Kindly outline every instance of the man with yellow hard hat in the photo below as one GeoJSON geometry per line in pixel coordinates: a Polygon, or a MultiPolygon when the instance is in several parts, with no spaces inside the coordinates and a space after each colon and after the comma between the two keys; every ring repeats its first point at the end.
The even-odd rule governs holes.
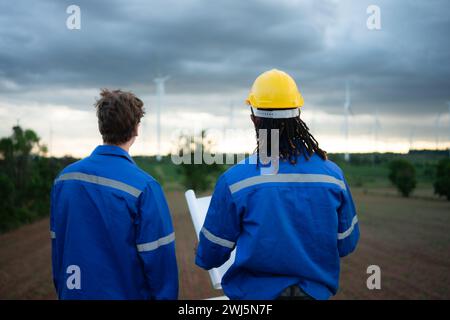
{"type": "Polygon", "coordinates": [[[217,182],[200,238],[196,259],[196,264],[205,269],[218,267],[228,260],[232,250],[236,248],[236,259],[222,279],[222,288],[229,299],[327,299],[338,291],[340,259],[355,250],[359,237],[358,219],[350,191],[341,169],[335,164],[327,159],[326,152],[322,150],[304,122],[300,119],[300,108],[305,104],[294,80],[284,72],[274,69],[261,74],[255,81],[247,100],[258,139],[257,153],[226,171],[217,182]],[[278,161],[277,169],[261,161],[265,149],[272,160],[278,161]],[[268,139],[261,139],[263,135],[268,139]]]}

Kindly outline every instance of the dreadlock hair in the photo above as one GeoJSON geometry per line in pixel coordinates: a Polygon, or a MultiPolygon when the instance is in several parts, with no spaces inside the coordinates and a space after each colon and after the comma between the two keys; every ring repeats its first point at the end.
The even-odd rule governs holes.
{"type": "Polygon", "coordinates": [[[271,129],[279,129],[279,155],[281,160],[287,160],[292,164],[296,164],[298,155],[303,155],[307,161],[315,153],[325,161],[327,158],[327,153],[319,147],[319,143],[317,141],[309,131],[309,129],[305,122],[301,120],[299,115],[293,118],[274,119],[272,118],[264,118],[253,115],[253,118],[256,132],[257,144],[256,150],[259,164],[259,154],[260,148],[267,144],[267,155],[271,157],[271,129]],[[267,137],[266,141],[260,141],[260,129],[267,129],[267,137]]]}

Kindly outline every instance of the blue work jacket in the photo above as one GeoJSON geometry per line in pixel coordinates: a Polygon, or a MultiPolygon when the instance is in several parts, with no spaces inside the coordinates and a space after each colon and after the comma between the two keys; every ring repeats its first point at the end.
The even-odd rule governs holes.
{"type": "Polygon", "coordinates": [[[232,250],[236,249],[235,262],[222,278],[222,286],[225,293],[230,299],[276,299],[284,289],[292,285],[297,285],[306,293],[316,299],[327,299],[338,291],[340,267],[340,257],[346,256],[354,250],[360,237],[357,216],[351,193],[340,168],[332,162],[314,155],[308,160],[299,156],[297,164],[293,165],[285,161],[280,161],[278,171],[256,164],[255,156],[251,156],[228,170],[218,179],[200,236],[196,259],[196,264],[205,269],[221,266],[229,257],[232,250]]]}
{"type": "Polygon", "coordinates": [[[52,255],[53,277],[59,299],[176,299],[178,294],[178,274],[175,253],[174,232],[168,207],[162,190],[158,182],[138,167],[126,151],[117,146],[103,145],[97,147],[90,156],[66,167],[55,180],[51,197],[51,211],[50,230],[52,241],[52,255]]]}

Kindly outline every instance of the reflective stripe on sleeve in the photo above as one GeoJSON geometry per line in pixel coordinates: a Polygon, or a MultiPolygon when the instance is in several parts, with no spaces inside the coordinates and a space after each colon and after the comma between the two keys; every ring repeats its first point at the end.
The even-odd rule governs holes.
{"type": "Polygon", "coordinates": [[[50,235],[51,239],[56,239],[56,235],[54,231],[50,231],[50,235]]]}
{"type": "Polygon", "coordinates": [[[213,234],[204,227],[203,227],[201,231],[208,240],[212,242],[221,246],[226,247],[231,249],[234,248],[235,244],[235,242],[229,241],[229,240],[218,237],[213,234]]]}
{"type": "Polygon", "coordinates": [[[63,174],[55,180],[55,184],[61,181],[74,180],[82,181],[109,187],[117,189],[123,191],[132,195],[138,198],[142,191],[132,186],[119,181],[107,178],[94,175],[91,175],[79,172],[72,172],[70,173],[63,174]]]}
{"type": "Polygon", "coordinates": [[[166,236],[161,238],[155,241],[139,244],[137,246],[137,250],[140,252],[152,251],[157,249],[162,246],[165,245],[169,244],[175,240],[175,236],[174,232],[166,236]]]}
{"type": "Polygon", "coordinates": [[[342,240],[349,236],[353,231],[354,229],[354,227],[358,221],[356,214],[353,219],[350,227],[345,231],[341,233],[338,233],[338,240],[342,240]]]}
{"type": "Polygon", "coordinates": [[[336,185],[340,187],[341,189],[346,190],[346,186],[344,181],[338,179],[332,176],[319,174],[275,174],[273,175],[262,175],[251,177],[235,183],[230,186],[231,193],[234,193],[251,186],[267,183],[328,183],[336,185]]]}

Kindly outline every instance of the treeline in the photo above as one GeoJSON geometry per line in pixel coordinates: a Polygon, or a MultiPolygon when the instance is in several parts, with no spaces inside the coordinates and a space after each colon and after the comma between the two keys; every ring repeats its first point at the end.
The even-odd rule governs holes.
{"type": "Polygon", "coordinates": [[[405,197],[409,197],[416,187],[419,181],[432,185],[434,192],[437,196],[444,197],[450,200],[450,160],[448,150],[413,150],[406,154],[385,153],[361,154],[352,154],[349,162],[345,162],[343,154],[331,154],[330,159],[338,164],[344,171],[346,176],[350,176],[350,184],[361,187],[365,186],[370,179],[375,180],[383,180],[387,177],[392,185],[396,187],[400,193],[405,197]]]}
{"type": "MultiPolygon", "coordinates": [[[[404,197],[409,197],[410,195],[416,187],[417,183],[416,170],[414,164],[405,159],[397,159],[390,162],[389,167],[390,171],[389,175],[389,179],[392,183],[404,197]]],[[[434,193],[439,196],[446,197],[450,202],[450,159],[444,158],[438,162],[435,170],[433,182],[434,193]]]]}
{"type": "Polygon", "coordinates": [[[1,197],[0,206],[0,233],[13,229],[23,224],[32,222],[39,218],[49,215],[50,193],[53,180],[61,168],[76,160],[72,158],[51,158],[45,157],[47,150],[46,146],[40,143],[40,139],[36,133],[32,130],[25,130],[18,126],[14,126],[11,136],[0,139],[0,193],[1,197]]]}
{"type": "MultiPolygon", "coordinates": [[[[35,132],[31,130],[25,130],[18,126],[14,126],[10,136],[0,140],[0,233],[34,221],[49,214],[51,188],[54,179],[65,166],[77,160],[71,157],[57,158],[47,157],[47,149],[35,132]]],[[[336,162],[344,171],[350,185],[362,187],[377,187],[377,181],[389,181],[405,196],[409,196],[416,186],[418,181],[424,181],[434,186],[435,193],[450,200],[450,161],[447,154],[441,153],[426,154],[422,152],[405,155],[393,154],[352,154],[349,162],[345,162],[341,154],[331,154],[330,159],[336,162]]],[[[137,164],[160,182],[166,190],[183,190],[191,188],[198,192],[210,192],[214,185],[219,175],[227,169],[229,165],[186,164],[174,165],[171,160],[170,156],[165,156],[158,162],[155,157],[135,157],[137,164]]],[[[193,159],[195,150],[201,150],[202,154],[211,152],[211,143],[203,131],[201,135],[193,137],[181,136],[178,143],[178,156],[188,155],[193,159]]]]}

